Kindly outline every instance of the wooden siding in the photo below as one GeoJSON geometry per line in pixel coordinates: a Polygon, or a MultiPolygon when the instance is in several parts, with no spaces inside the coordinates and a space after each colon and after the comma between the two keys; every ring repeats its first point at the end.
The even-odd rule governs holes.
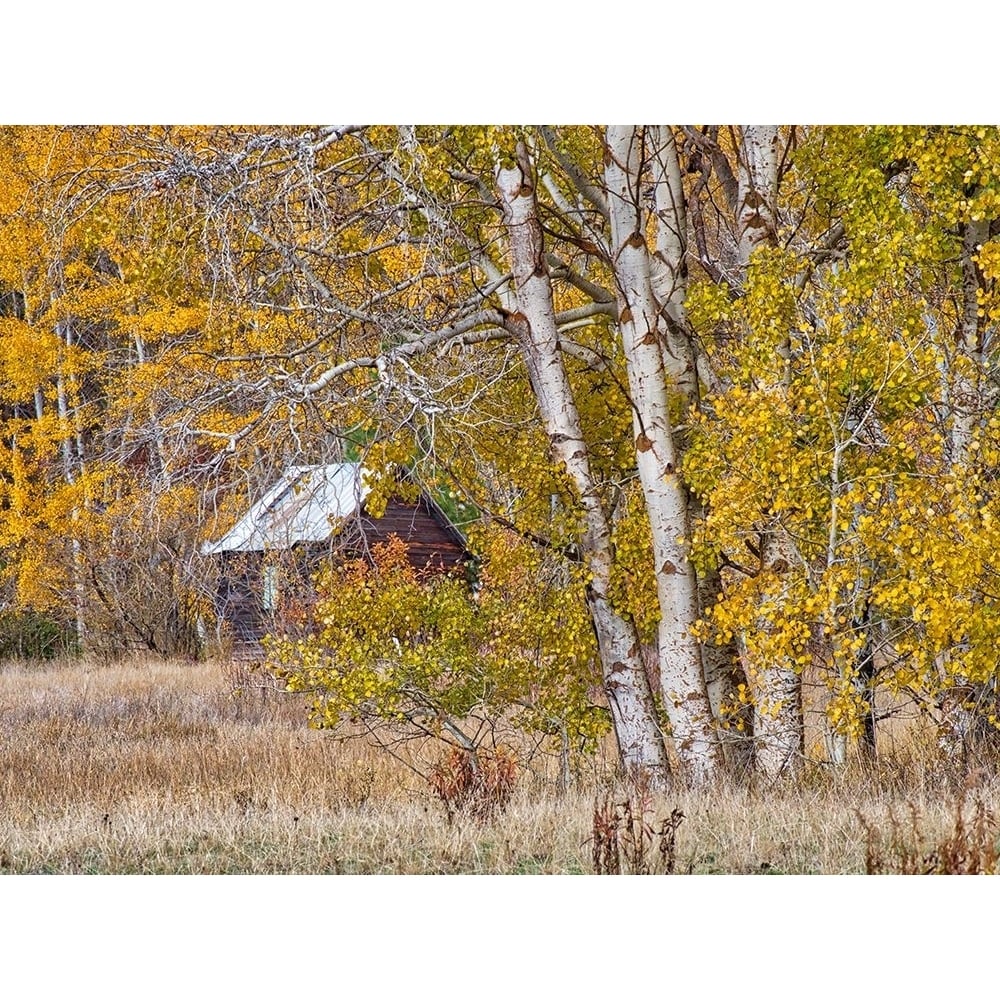
{"type": "MultiPolygon", "coordinates": [[[[397,535],[406,545],[409,562],[421,574],[461,571],[470,558],[462,537],[432,501],[423,495],[416,503],[391,499],[382,517],[372,518],[363,507],[357,516],[349,519],[340,532],[326,542],[296,546],[292,552],[267,554],[266,564],[278,563],[282,605],[290,599],[300,608],[312,602],[310,577],[326,561],[360,557],[370,558],[372,547],[397,535]]],[[[258,659],[262,657],[260,639],[275,628],[275,615],[265,608],[264,588],[265,554],[259,551],[222,553],[218,556],[220,573],[215,602],[216,612],[232,639],[234,659],[258,659]]]]}
{"type": "Polygon", "coordinates": [[[371,518],[364,509],[354,527],[355,537],[348,540],[347,545],[358,554],[368,556],[372,546],[386,542],[395,534],[405,543],[409,562],[416,570],[435,572],[448,571],[464,565],[468,558],[468,554],[457,532],[421,497],[416,504],[390,499],[383,515],[378,518],[371,518]],[[360,545],[356,539],[360,533],[360,545]]]}
{"type": "Polygon", "coordinates": [[[264,610],[262,593],[263,579],[263,552],[235,552],[221,554],[215,557],[220,562],[220,576],[215,593],[215,608],[217,616],[229,631],[235,648],[241,645],[257,644],[268,630],[269,619],[264,610]]]}

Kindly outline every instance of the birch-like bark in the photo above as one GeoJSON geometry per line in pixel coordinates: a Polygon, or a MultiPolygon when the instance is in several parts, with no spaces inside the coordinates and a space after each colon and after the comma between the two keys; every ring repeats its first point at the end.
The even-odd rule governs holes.
{"type": "Polygon", "coordinates": [[[742,274],[753,250],[763,243],[774,242],[776,235],[775,205],[777,196],[780,136],[778,126],[742,126],[738,186],[738,251],[742,274]]]}
{"type": "MultiPolygon", "coordinates": [[[[56,377],[57,399],[57,411],[60,422],[61,452],[64,479],[69,486],[76,482],[78,468],[83,464],[83,442],[78,420],[71,421],[67,381],[64,371],[66,357],[73,346],[73,331],[70,323],[56,326],[56,332],[62,345],[56,377]],[[75,433],[69,434],[72,426],[75,433]]],[[[83,556],[76,529],[80,514],[79,508],[74,507],[71,512],[72,529],[69,545],[72,568],[74,619],[77,644],[81,649],[84,643],[86,626],[84,613],[85,599],[83,576],[83,556]]]]}
{"type": "MultiPolygon", "coordinates": [[[[685,303],[688,293],[687,270],[688,226],[687,205],[675,136],[671,126],[647,126],[647,141],[650,172],[654,195],[655,226],[655,249],[650,268],[653,289],[665,325],[664,368],[674,391],[679,393],[689,407],[696,408],[700,405],[700,377],[711,385],[714,381],[707,356],[699,350],[688,320],[685,303]]],[[[716,721],[720,719],[723,704],[731,710],[737,703],[736,691],[739,683],[745,683],[736,641],[723,644],[710,643],[702,646],[702,663],[711,710],[716,721]]],[[[749,712],[742,732],[734,728],[719,731],[729,769],[737,778],[747,775],[752,767],[752,747],[749,712]]],[[[722,578],[718,571],[697,574],[699,617],[717,602],[722,592],[722,578]]],[[[697,517],[700,511],[692,507],[691,516],[697,517]]]]}
{"type": "MultiPolygon", "coordinates": [[[[755,769],[766,781],[798,774],[804,759],[804,727],[800,672],[788,662],[752,663],[745,659],[744,666],[754,705],[755,769]]],[[[758,246],[775,243],[780,134],[777,126],[747,126],[742,126],[739,161],[737,215],[738,269],[745,282],[752,253],[758,246]]],[[[771,525],[762,539],[762,565],[766,571],[788,572],[797,562],[792,541],[779,525],[771,525]]],[[[778,348],[787,360],[788,342],[778,348]]],[[[757,627],[766,628],[767,623],[759,622],[757,627]]]]}
{"type": "Polygon", "coordinates": [[[969,460],[971,443],[982,418],[984,407],[983,393],[977,376],[983,371],[984,359],[981,309],[979,297],[981,275],[976,259],[979,249],[989,238],[989,221],[967,221],[963,235],[962,262],[962,298],[963,306],[957,337],[958,353],[970,361],[971,375],[957,366],[959,373],[951,390],[951,396],[954,415],[950,441],[952,463],[963,464],[969,460]]]}
{"type": "Polygon", "coordinates": [[[705,683],[700,646],[691,631],[699,616],[697,579],[689,558],[690,529],[687,493],[681,481],[671,421],[663,352],[666,336],[651,279],[650,256],[644,233],[644,214],[640,206],[643,130],[631,127],[611,126],[607,129],[605,179],[610,216],[612,259],[619,299],[619,325],[632,400],[636,459],[652,536],[660,619],[658,638],[661,685],[678,755],[692,784],[703,784],[718,777],[724,763],[705,683]]]}
{"type": "MultiPolygon", "coordinates": [[[[154,478],[160,488],[169,488],[171,484],[162,426],[157,413],[155,403],[151,400],[149,404],[149,426],[154,447],[151,451],[151,463],[154,467],[154,478]]],[[[137,364],[140,369],[147,363],[146,346],[144,340],[137,332],[134,336],[137,364]]]]}
{"type": "MultiPolygon", "coordinates": [[[[724,643],[710,642],[702,645],[702,663],[707,691],[713,716],[719,724],[719,735],[729,773],[740,782],[747,779],[754,769],[753,716],[751,706],[740,701],[738,694],[739,687],[747,683],[738,641],[735,637],[724,643]],[[725,710],[725,725],[721,724],[725,710]]],[[[721,571],[717,568],[698,573],[699,616],[703,617],[723,596],[723,583],[721,571]]]]}
{"type": "MultiPolygon", "coordinates": [[[[787,657],[765,662],[753,662],[748,658],[743,662],[753,701],[754,760],[756,773],[769,782],[788,777],[795,777],[801,772],[804,761],[804,718],[803,714],[801,672],[787,657]]],[[[792,541],[781,526],[774,526],[768,531],[763,544],[763,570],[779,577],[794,571],[797,555],[792,541]]],[[[758,622],[757,628],[769,628],[767,623],[758,622]]],[[[782,599],[780,594],[776,596],[780,604],[782,599]]]]}
{"type": "Polygon", "coordinates": [[[686,313],[685,302],[687,295],[687,212],[680,165],[674,136],[670,126],[650,126],[648,130],[650,166],[656,216],[655,253],[650,268],[653,293],[659,305],[665,328],[662,343],[664,350],[664,368],[676,390],[692,405],[696,404],[699,395],[697,358],[686,313]]]}
{"type": "MultiPolygon", "coordinates": [[[[990,223],[985,220],[967,220],[962,231],[962,311],[956,335],[957,356],[969,364],[953,366],[954,380],[948,391],[952,406],[952,424],[949,439],[951,464],[967,468],[976,459],[972,444],[992,401],[985,390],[983,374],[986,366],[989,335],[981,312],[980,293],[983,277],[977,258],[982,247],[989,239],[990,223]]],[[[966,677],[956,677],[953,690],[945,693],[940,702],[941,722],[939,729],[939,745],[948,756],[965,755],[985,727],[981,718],[965,705],[979,701],[983,694],[983,685],[970,682],[966,677]]],[[[938,655],[942,675],[952,672],[943,660],[947,653],[938,655]]]]}
{"type": "Polygon", "coordinates": [[[585,529],[582,544],[591,578],[588,588],[588,604],[599,645],[604,682],[623,767],[627,772],[648,777],[658,787],[669,783],[669,764],[633,621],[617,613],[609,597],[612,564],[611,529],[593,478],[576,403],[560,351],[558,334],[531,169],[523,150],[519,150],[519,165],[497,172],[511,254],[518,310],[508,321],[521,349],[554,457],[565,469],[574,484],[583,509],[585,529]]]}

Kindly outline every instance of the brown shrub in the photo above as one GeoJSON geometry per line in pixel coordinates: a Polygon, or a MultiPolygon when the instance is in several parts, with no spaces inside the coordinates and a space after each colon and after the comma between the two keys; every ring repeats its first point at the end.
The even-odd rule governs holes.
{"type": "Polygon", "coordinates": [[[503,747],[473,752],[456,747],[446,752],[434,765],[427,777],[430,785],[445,807],[449,821],[458,812],[466,813],[478,819],[488,819],[503,811],[509,801],[515,785],[518,766],[514,755],[503,747]]]}

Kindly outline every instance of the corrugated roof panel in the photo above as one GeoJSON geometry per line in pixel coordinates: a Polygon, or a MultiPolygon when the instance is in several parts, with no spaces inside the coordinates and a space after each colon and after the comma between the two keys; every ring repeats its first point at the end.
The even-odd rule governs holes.
{"type": "Polygon", "coordinates": [[[298,543],[324,541],[329,538],[336,522],[357,512],[368,490],[363,481],[362,469],[359,463],[337,463],[327,465],[290,467],[275,484],[226,535],[217,541],[204,543],[201,548],[202,555],[213,555],[221,553],[289,548],[298,543]]]}

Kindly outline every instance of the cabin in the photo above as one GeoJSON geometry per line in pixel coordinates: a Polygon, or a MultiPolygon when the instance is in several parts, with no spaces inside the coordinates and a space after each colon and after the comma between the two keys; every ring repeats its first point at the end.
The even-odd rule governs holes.
{"type": "Polygon", "coordinates": [[[201,553],[215,561],[219,578],[214,597],[217,621],[232,640],[234,659],[258,659],[261,655],[261,638],[281,625],[291,609],[307,613],[312,598],[310,579],[324,562],[369,556],[373,546],[397,535],[405,544],[409,562],[421,574],[465,572],[471,559],[464,537],[425,490],[415,500],[391,497],[382,515],[374,518],[365,507],[368,490],[360,463],[337,463],[290,467],[222,538],[202,544],[201,553]]]}

